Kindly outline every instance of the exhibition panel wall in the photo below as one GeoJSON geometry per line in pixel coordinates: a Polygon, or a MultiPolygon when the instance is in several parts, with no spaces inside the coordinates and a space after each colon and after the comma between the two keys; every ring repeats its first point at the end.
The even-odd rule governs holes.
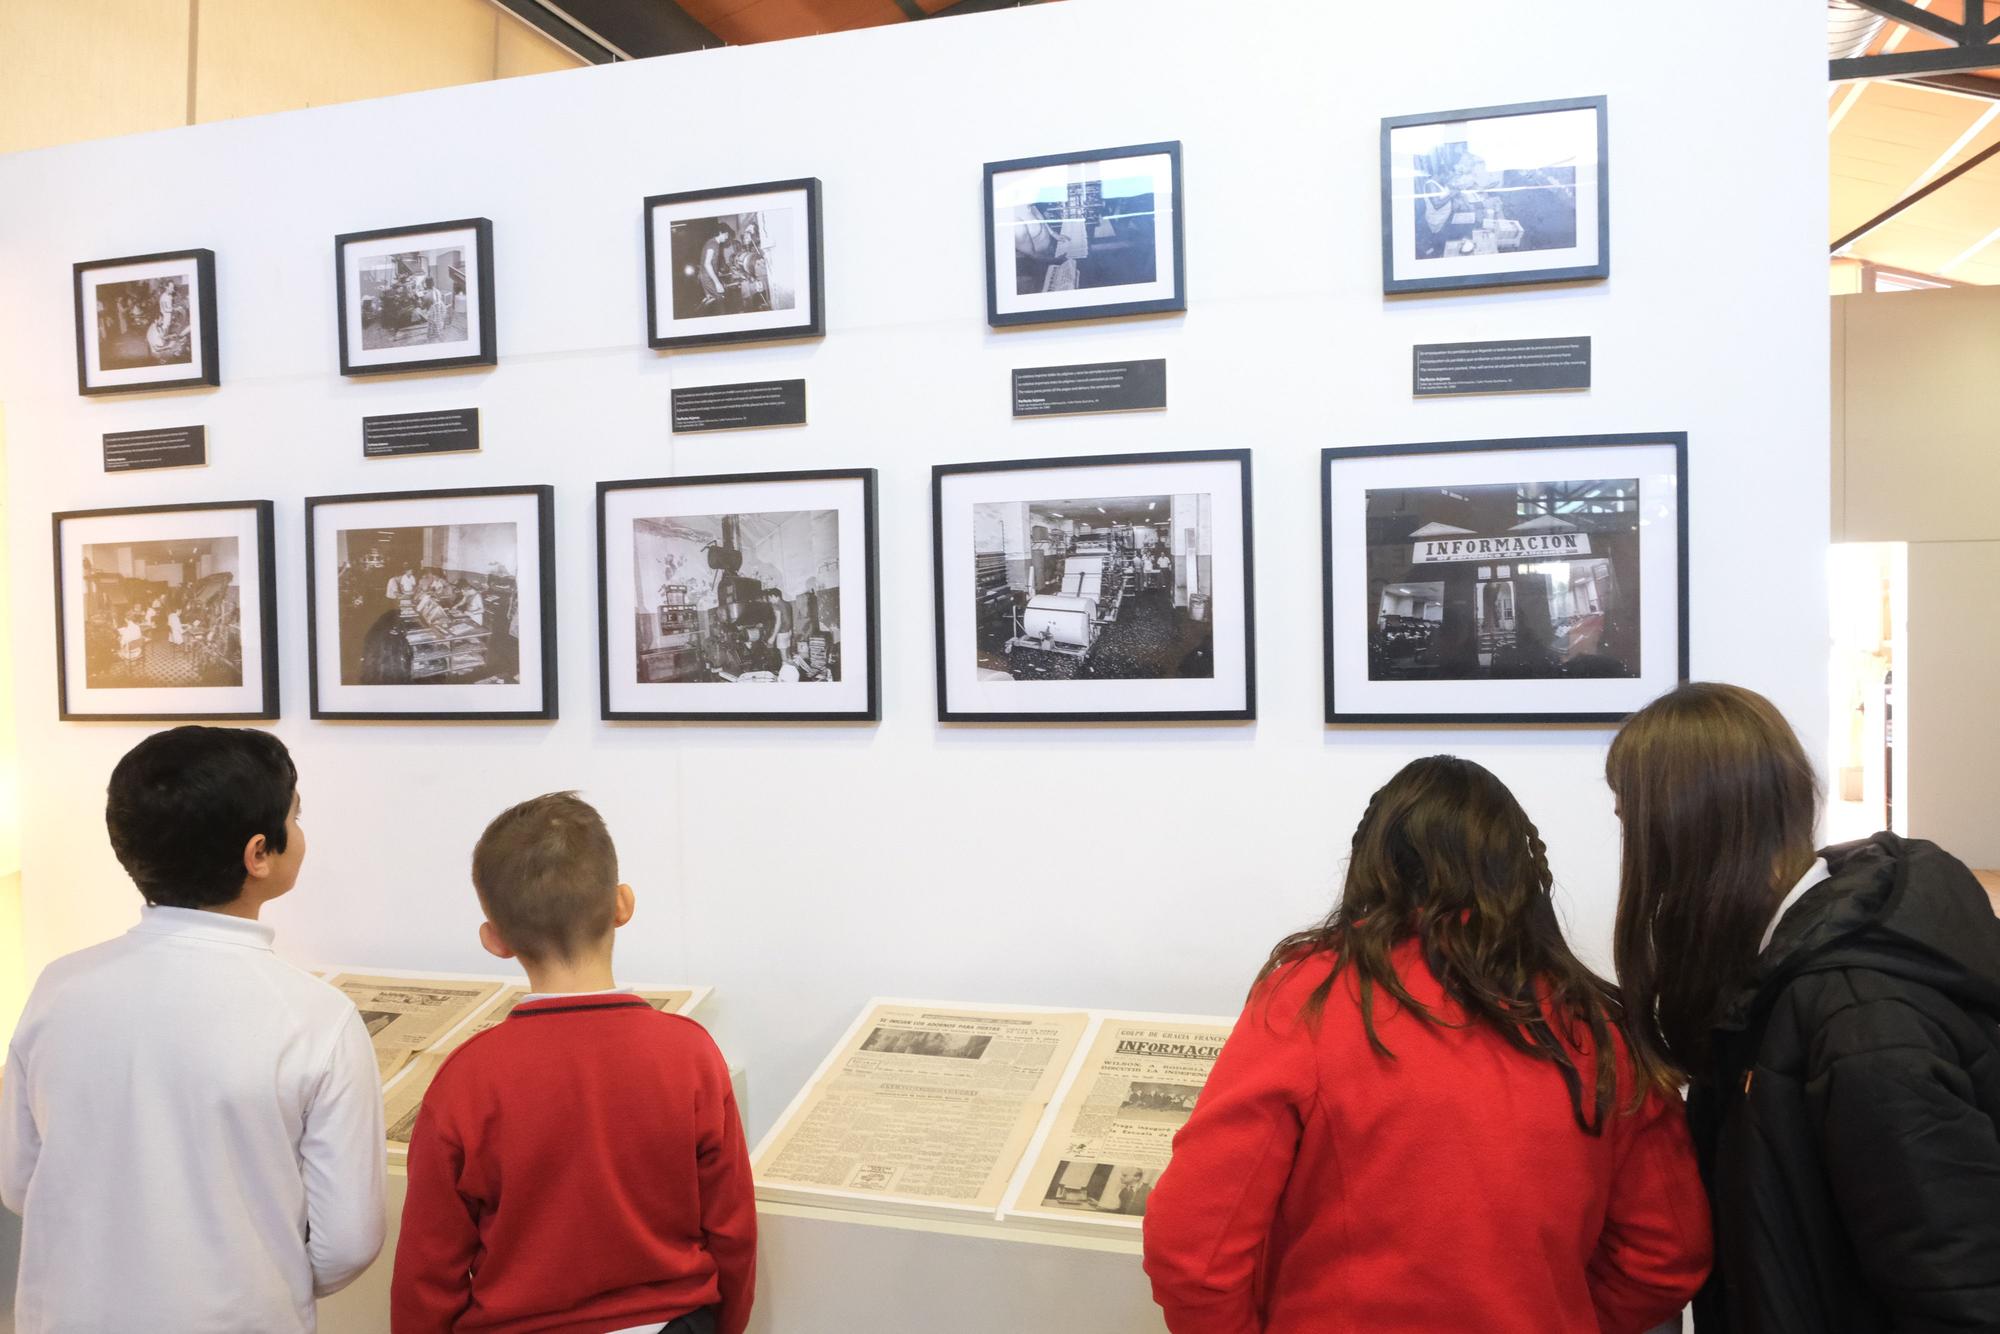
{"type": "Polygon", "coordinates": [[[1818,11],[1802,6],[1698,6],[1697,20],[1649,27],[1588,1],[1431,6],[1420,30],[1307,5],[1272,6],[1232,31],[1194,0],[1073,0],[1069,3],[339,106],[0,158],[0,400],[6,408],[29,966],[117,932],[137,901],[103,841],[100,793],[112,763],[149,725],[58,722],[49,513],[120,505],[274,500],[282,716],[270,725],[298,756],[311,853],[300,889],[270,911],[284,948],[303,959],[480,973],[468,853],[485,821],[513,800],[577,787],[607,815],[640,909],[619,942],[622,973],[714,984],[707,1020],[749,1080],[751,1134],[760,1135],[870,995],[939,995],[1036,1005],[1231,1014],[1270,943],[1325,910],[1367,794],[1412,756],[1455,750],[1489,765],[1518,792],[1548,841],[1568,924],[1590,958],[1608,963],[1618,835],[1601,774],[1607,726],[1326,727],[1322,710],[1318,471],[1323,446],[1611,433],[1688,433],[1692,671],[1770,693],[1819,751],[1825,708],[1826,307],[1818,209],[1825,190],[1818,11]],[[1165,724],[939,724],[934,691],[929,483],[933,463],[1238,447],[1254,454],[1257,721],[1165,724]],[[594,485],[602,479],[826,468],[878,470],[881,721],[870,723],[605,723],[597,699],[594,485]],[[536,484],[553,486],[560,720],[493,723],[308,720],[304,496],[536,484]],[[1384,115],[1608,95],[1612,273],[1593,283],[1384,298],[1377,151],[1384,115]],[[1183,146],[1187,312],[1135,319],[991,330],[983,295],[982,163],[1175,139],[1183,146]],[[823,183],[826,336],[819,340],[662,353],[647,348],[641,200],[678,191],[811,177],[823,183]],[[345,380],[338,372],[332,261],[335,235],[472,217],[492,220],[498,366],[345,380]],[[71,264],[194,247],[215,252],[222,387],[88,399],[76,393],[71,264]],[[1593,339],[1596,384],[1586,392],[1412,400],[1411,344],[1580,335],[1593,339]],[[1012,367],[1165,357],[1168,410],[1056,421],[1009,417],[1012,367]],[[810,385],[804,428],[673,436],[672,387],[801,377],[810,385]],[[481,453],[363,461],[362,415],[479,407],[481,453]],[[122,476],[102,472],[101,434],[197,423],[208,427],[207,467],[122,476]]]}

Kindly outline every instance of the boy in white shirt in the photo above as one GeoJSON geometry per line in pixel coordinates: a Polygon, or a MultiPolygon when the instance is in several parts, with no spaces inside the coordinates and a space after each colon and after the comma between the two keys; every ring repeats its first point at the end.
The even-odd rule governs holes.
{"type": "Polygon", "coordinates": [[[126,1330],[199,1331],[203,1334],[312,1334],[315,1298],[339,1290],[371,1264],[384,1238],[383,1125],[376,1065],[360,1014],[337,990],[276,958],[259,910],[294,886],[305,852],[294,766],[281,741],[261,731],[188,726],[152,735],[123,757],[110,779],[106,816],[113,849],[146,900],[140,923],[123,936],[57,960],[41,974],[11,1044],[0,1094],[0,1202],[25,1217],[16,1310],[17,1334],[101,1334],[126,1330]]]}

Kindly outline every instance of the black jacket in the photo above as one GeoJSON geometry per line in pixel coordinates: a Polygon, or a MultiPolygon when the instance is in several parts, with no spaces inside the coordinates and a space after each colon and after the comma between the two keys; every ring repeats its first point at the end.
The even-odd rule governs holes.
{"type": "Polygon", "coordinates": [[[1716,1031],[1713,1069],[1692,1087],[1688,1113],[1715,1211],[1716,1272],[1695,1304],[1697,1334],[1993,1334],[2000,1329],[2000,919],[1965,866],[1930,843],[1882,834],[1824,852],[1832,875],[1787,910],[1754,975],[1716,1031]]]}

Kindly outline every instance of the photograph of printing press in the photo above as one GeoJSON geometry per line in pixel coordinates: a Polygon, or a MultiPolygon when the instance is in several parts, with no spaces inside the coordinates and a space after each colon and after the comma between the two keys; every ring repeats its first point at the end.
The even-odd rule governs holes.
{"type": "Polygon", "coordinates": [[[633,522],[633,555],[638,588],[652,591],[651,603],[635,610],[635,665],[639,682],[752,685],[780,682],[833,683],[841,680],[839,514],[833,509],[807,511],[635,518],[633,522]]]}
{"type": "Polygon", "coordinates": [[[1212,609],[1213,498],[1206,493],[991,502],[973,505],[974,582],[980,679],[1027,681],[1214,677],[1212,609]]]}
{"type": "Polygon", "coordinates": [[[340,608],[340,680],[348,686],[510,684],[519,682],[519,539],[515,523],[478,523],[339,531],[336,536],[340,608]]]}
{"type": "Polygon", "coordinates": [[[624,721],[869,721],[879,716],[875,623],[874,471],[827,469],[607,481],[598,485],[599,606],[601,717],[624,721]]]}

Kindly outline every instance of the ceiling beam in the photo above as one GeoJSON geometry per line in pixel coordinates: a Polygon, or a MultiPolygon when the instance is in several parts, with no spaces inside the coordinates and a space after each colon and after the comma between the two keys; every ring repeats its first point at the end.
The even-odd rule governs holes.
{"type": "Polygon", "coordinates": [[[1829,252],[1836,255],[1847,247],[1932,194],[1945,187],[2000,153],[2000,142],[1996,142],[1922,188],[1907,195],[1885,210],[1834,242],[1829,252]]]}
{"type": "Polygon", "coordinates": [[[1870,78],[1891,78],[2000,66],[2000,48],[1990,44],[2000,33],[2000,20],[1986,21],[1983,6],[1966,1],[1963,18],[1957,21],[1931,12],[1908,0],[1852,0],[1856,5],[1875,13],[1907,30],[1925,31],[1952,44],[1941,50],[1899,52],[1860,56],[1830,61],[1829,75],[1832,82],[1870,78]]]}
{"type": "Polygon", "coordinates": [[[1940,73],[1902,77],[1891,81],[1930,90],[1989,100],[2000,100],[2000,81],[1967,73],[1940,73]]]}
{"type": "Polygon", "coordinates": [[[725,43],[672,0],[492,0],[588,61],[601,64],[716,47],[725,43]]]}

